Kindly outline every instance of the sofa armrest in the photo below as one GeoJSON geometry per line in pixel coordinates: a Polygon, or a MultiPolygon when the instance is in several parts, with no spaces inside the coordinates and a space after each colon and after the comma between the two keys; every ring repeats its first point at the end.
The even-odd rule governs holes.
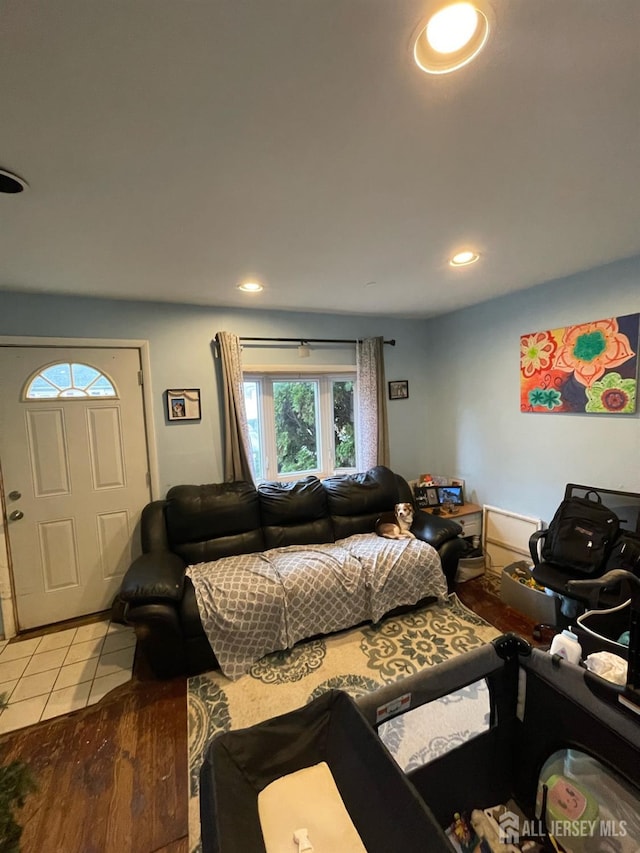
{"type": "Polygon", "coordinates": [[[438,550],[444,543],[459,536],[463,532],[463,528],[454,520],[437,516],[421,511],[417,511],[414,516],[414,520],[412,525],[411,530],[417,538],[428,543],[438,550]]]}
{"type": "Polygon", "coordinates": [[[153,674],[158,678],[168,678],[187,673],[187,657],[185,647],[185,642],[177,608],[173,604],[157,602],[139,605],[133,604],[127,606],[125,617],[126,622],[134,627],[139,648],[149,665],[153,674]]]}
{"type": "Polygon", "coordinates": [[[139,556],[131,565],[124,576],[120,592],[120,598],[129,604],[137,606],[155,602],[163,602],[177,605],[182,599],[183,595],[186,564],[179,556],[169,551],[153,551],[139,556]]]}

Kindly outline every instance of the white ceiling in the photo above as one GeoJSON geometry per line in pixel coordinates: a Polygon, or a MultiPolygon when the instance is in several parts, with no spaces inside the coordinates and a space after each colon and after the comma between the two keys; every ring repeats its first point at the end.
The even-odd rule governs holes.
{"type": "Polygon", "coordinates": [[[26,178],[31,190],[18,196],[0,195],[0,289],[275,309],[429,316],[640,253],[640,0],[494,0],[480,3],[493,22],[489,41],[477,60],[454,74],[436,77],[423,74],[411,60],[412,35],[439,2],[426,0],[0,0],[0,166],[26,178]],[[468,245],[483,253],[478,265],[457,271],[446,266],[449,253],[468,245]],[[246,276],[258,276],[266,285],[259,297],[241,294],[235,287],[246,276]]]}

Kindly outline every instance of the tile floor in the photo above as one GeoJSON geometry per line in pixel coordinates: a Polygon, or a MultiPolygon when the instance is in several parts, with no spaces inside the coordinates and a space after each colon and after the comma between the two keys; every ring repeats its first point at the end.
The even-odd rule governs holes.
{"type": "Polygon", "coordinates": [[[0,733],[4,733],[94,704],[113,689],[131,678],[136,639],[132,627],[102,621],[34,638],[11,642],[0,641],[0,694],[8,704],[0,713],[0,733]]]}

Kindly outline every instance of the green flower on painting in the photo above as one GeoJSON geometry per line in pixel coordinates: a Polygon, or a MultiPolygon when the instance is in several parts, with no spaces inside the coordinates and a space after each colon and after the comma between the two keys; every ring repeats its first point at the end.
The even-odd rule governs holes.
{"type": "Polygon", "coordinates": [[[617,372],[611,372],[586,389],[588,401],[585,407],[585,412],[610,413],[631,413],[635,412],[636,390],[636,380],[631,378],[623,379],[617,372]]]}
{"type": "Polygon", "coordinates": [[[605,336],[601,330],[597,329],[578,336],[575,341],[573,348],[573,354],[575,358],[583,361],[590,362],[599,357],[606,351],[607,343],[605,336]]]}
{"type": "Polygon", "coordinates": [[[551,410],[562,405],[561,395],[559,391],[552,389],[535,388],[529,392],[528,397],[530,406],[545,407],[551,410]]]}

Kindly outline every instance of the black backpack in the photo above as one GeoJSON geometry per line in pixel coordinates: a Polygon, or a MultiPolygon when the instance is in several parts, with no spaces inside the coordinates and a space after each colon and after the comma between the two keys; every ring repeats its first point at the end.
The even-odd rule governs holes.
{"type": "Polygon", "coordinates": [[[628,571],[640,577],[640,533],[621,529],[616,539],[613,544],[607,560],[606,570],[623,569],[628,571]]]}
{"type": "Polygon", "coordinates": [[[569,571],[578,572],[587,576],[596,576],[600,570],[604,570],[612,545],[619,532],[619,520],[616,514],[601,503],[600,496],[595,492],[589,492],[584,498],[574,497],[563,500],[550,523],[542,549],[542,556],[544,560],[569,571]],[[587,495],[594,495],[596,499],[592,501],[587,495]]]}

